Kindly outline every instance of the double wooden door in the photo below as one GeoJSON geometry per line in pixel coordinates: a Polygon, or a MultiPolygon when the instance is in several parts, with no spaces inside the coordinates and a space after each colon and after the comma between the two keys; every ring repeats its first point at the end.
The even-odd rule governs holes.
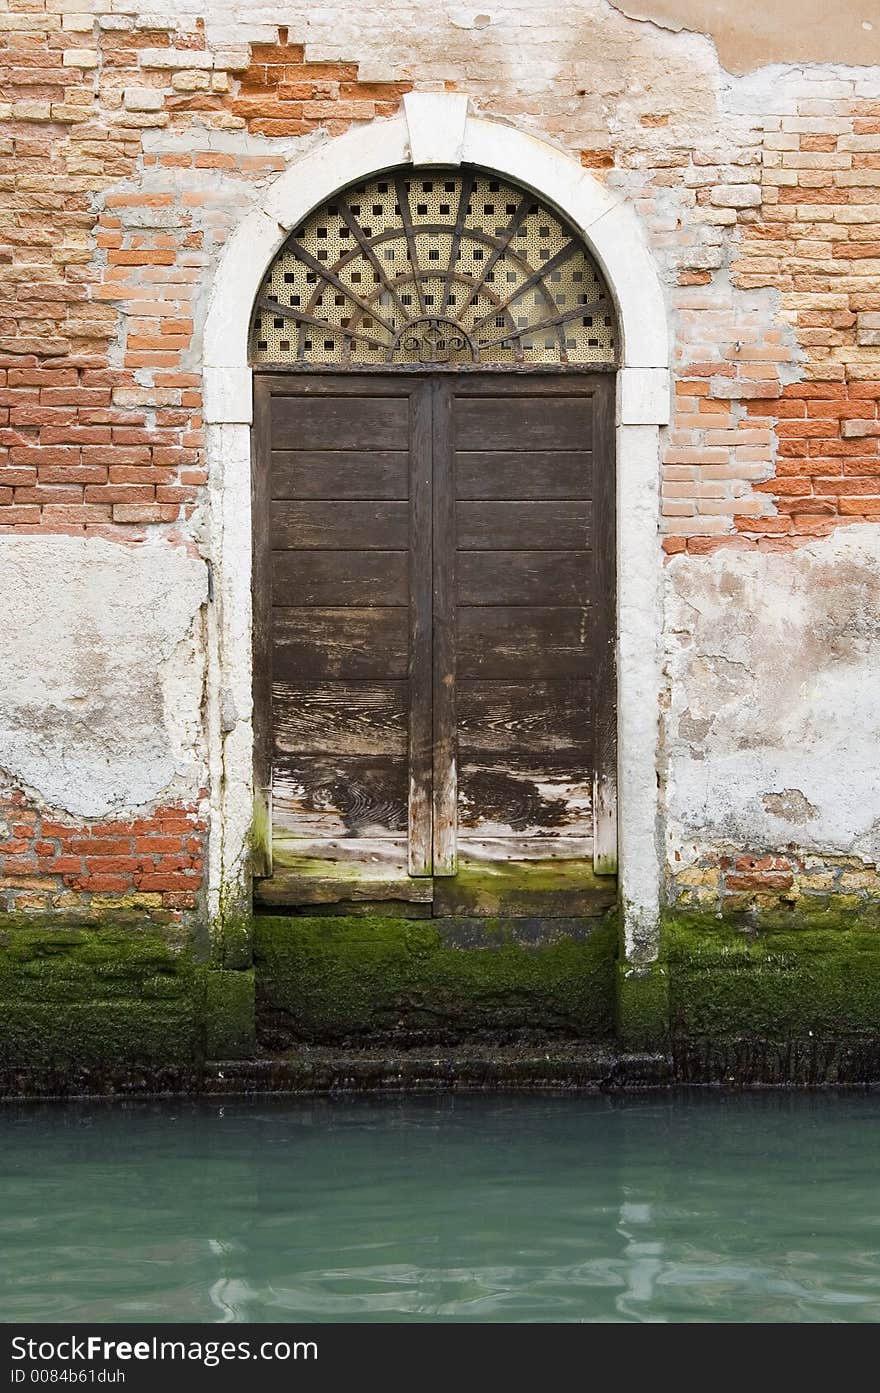
{"type": "Polygon", "coordinates": [[[477,868],[552,872],[569,884],[578,866],[613,871],[614,778],[612,377],[608,375],[306,375],[266,373],[256,377],[256,449],[254,489],[257,781],[271,815],[257,895],[273,903],[398,899],[454,905],[447,882],[477,868]]]}

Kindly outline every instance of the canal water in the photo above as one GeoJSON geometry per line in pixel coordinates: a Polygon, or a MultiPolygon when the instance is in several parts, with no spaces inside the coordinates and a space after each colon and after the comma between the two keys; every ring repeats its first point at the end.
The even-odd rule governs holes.
{"type": "Polygon", "coordinates": [[[34,1321],[786,1321],[880,1321],[880,1098],[869,1095],[604,1098],[542,1095],[378,1100],[10,1106],[0,1109],[0,1311],[5,1322],[34,1321]]]}

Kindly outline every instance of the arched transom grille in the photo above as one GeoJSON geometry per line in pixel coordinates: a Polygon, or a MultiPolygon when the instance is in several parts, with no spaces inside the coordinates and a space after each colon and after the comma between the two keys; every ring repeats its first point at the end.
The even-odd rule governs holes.
{"type": "Polygon", "coordinates": [[[255,305],[250,344],[253,362],[307,366],[398,367],[547,366],[614,365],[616,356],[614,311],[603,277],[576,233],[557,214],[532,194],[490,174],[468,171],[418,173],[409,170],[381,176],[346,189],[313,213],[292,232],[267,273],[255,305]]]}

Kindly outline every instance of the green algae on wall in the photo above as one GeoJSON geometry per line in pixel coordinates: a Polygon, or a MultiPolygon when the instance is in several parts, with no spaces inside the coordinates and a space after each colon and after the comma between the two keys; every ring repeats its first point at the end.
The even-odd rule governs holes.
{"type": "Polygon", "coordinates": [[[723,1039],[746,1038],[774,1041],[801,1039],[849,1040],[855,1037],[880,1037],[880,926],[874,916],[828,912],[803,919],[780,915],[752,924],[721,921],[705,916],[674,916],[663,925],[661,955],[670,983],[669,1022],[673,1036],[686,1039],[723,1039]]]}
{"type": "Polygon", "coordinates": [[[659,957],[651,964],[618,964],[617,1035],[623,1048],[664,1049],[702,1042],[880,1041],[880,916],[870,907],[858,913],[828,907],[806,916],[792,910],[720,917],[707,913],[669,911],[663,916],[659,957]]]}
{"type": "Polygon", "coordinates": [[[668,1036],[669,1010],[669,974],[667,965],[662,960],[647,964],[617,962],[616,1035],[621,1045],[628,1050],[656,1050],[664,1047],[668,1036]]]}
{"type": "MultiPolygon", "coordinates": [[[[279,1049],[300,1042],[325,1045],[486,1044],[616,1039],[623,1050],[672,1052],[698,1078],[695,1053],[796,1046],[867,1050],[880,1048],[880,918],[828,911],[803,918],[794,913],[721,919],[707,914],[667,913],[662,928],[660,957],[651,965],[619,962],[615,918],[472,915],[413,920],[384,914],[258,916],[254,922],[255,971],[244,966],[250,925],[232,919],[209,959],[178,925],[36,927],[11,915],[0,919],[0,1066],[64,1069],[202,1064],[205,1059],[249,1059],[255,1054],[254,975],[261,1041],[279,1049]]],[[[771,1067],[760,1060],[751,1071],[759,1081],[771,1067]]],[[[792,1071],[776,1063],[781,1078],[792,1071]]]]}
{"type": "Polygon", "coordinates": [[[472,918],[404,920],[379,916],[327,917],[258,916],[254,925],[260,1039],[275,1046],[299,1042],[507,1039],[523,1034],[608,1039],[613,1033],[616,928],[612,920],[472,918]]]}
{"type": "Polygon", "coordinates": [[[252,972],[214,971],[195,958],[192,951],[150,926],[146,928],[77,928],[21,927],[6,919],[0,929],[0,1064],[5,1066],[94,1067],[128,1064],[197,1063],[207,1057],[246,1057],[254,1048],[252,972]]]}

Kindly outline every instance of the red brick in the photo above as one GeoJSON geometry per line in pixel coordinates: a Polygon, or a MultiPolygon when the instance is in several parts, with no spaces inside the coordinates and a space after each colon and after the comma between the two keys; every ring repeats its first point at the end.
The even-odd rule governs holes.
{"type": "Polygon", "coordinates": [[[122,893],[131,888],[131,879],[125,876],[117,875],[86,875],[70,877],[69,882],[73,888],[92,893],[122,893]]]}
{"type": "Polygon", "coordinates": [[[193,890],[200,880],[196,872],[169,872],[144,873],[135,877],[136,888],[144,892],[171,890],[193,890]]]}
{"type": "Polygon", "coordinates": [[[771,889],[776,890],[785,890],[791,888],[794,879],[792,873],[783,873],[766,872],[757,874],[747,874],[727,875],[725,882],[726,889],[732,891],[759,891],[771,889]]]}
{"type": "Polygon", "coordinates": [[[863,515],[867,517],[880,517],[880,496],[874,497],[864,497],[852,498],[840,497],[839,502],[839,510],[842,515],[863,515]]]}
{"type": "Polygon", "coordinates": [[[179,837],[165,836],[160,833],[154,835],[138,836],[135,842],[135,851],[139,853],[147,853],[153,855],[161,855],[165,853],[175,853],[180,851],[181,846],[179,837]]]}
{"type": "Polygon", "coordinates": [[[0,839],[0,857],[5,857],[9,856],[16,857],[25,855],[32,850],[30,841],[26,839],[16,838],[0,839]]]}

